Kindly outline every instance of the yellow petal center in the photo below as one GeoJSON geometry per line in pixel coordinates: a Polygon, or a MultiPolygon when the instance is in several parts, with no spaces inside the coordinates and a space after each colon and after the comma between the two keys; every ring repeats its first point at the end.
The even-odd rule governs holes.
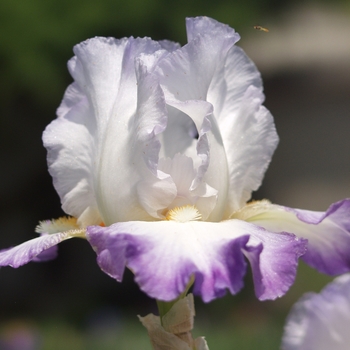
{"type": "Polygon", "coordinates": [[[80,228],[77,223],[77,219],[74,217],[61,217],[61,218],[50,220],[41,221],[35,230],[38,233],[46,233],[50,234],[59,232],[63,232],[71,230],[75,230],[80,228]]]}
{"type": "Polygon", "coordinates": [[[200,213],[196,207],[192,205],[185,205],[187,206],[176,207],[168,211],[166,215],[166,220],[179,222],[183,223],[191,221],[195,221],[203,219],[200,213]]]}

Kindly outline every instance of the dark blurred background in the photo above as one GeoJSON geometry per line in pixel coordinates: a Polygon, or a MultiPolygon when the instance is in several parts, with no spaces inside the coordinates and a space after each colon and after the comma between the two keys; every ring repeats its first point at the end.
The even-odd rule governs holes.
{"type": "MultiPolygon", "coordinates": [[[[46,167],[46,152],[42,146],[41,135],[46,125],[53,119],[65,89],[72,81],[66,68],[66,62],[72,55],[72,46],[92,36],[149,36],[155,39],[168,39],[186,44],[185,17],[206,15],[233,26],[243,36],[239,43],[256,63],[263,76],[267,106],[272,112],[281,141],[260,190],[254,194],[254,198],[267,198],[279,204],[313,210],[325,210],[330,203],[350,196],[350,2],[344,1],[210,0],[195,1],[137,0],[84,0],[1,0],[0,5],[0,168],[0,249],[18,244],[35,236],[34,229],[39,220],[54,218],[64,215],[46,167]],[[269,28],[269,33],[253,30],[254,24],[269,28]]],[[[100,271],[95,261],[95,254],[84,240],[71,240],[61,244],[59,257],[54,261],[41,264],[31,263],[19,269],[4,268],[0,269],[0,350],[19,349],[150,349],[146,334],[134,315],[155,312],[155,303],[140,292],[128,271],[122,284],[116,282],[100,271]]],[[[288,309],[306,290],[318,290],[330,279],[302,265],[295,285],[285,297],[275,302],[255,301],[250,274],[246,279],[246,286],[238,296],[229,296],[204,306],[200,299],[196,301],[198,330],[206,335],[211,349],[277,349],[288,309]]]]}

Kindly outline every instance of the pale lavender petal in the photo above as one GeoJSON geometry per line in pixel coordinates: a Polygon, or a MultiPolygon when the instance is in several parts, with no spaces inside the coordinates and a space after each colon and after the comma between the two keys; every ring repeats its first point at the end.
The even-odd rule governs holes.
{"type": "MultiPolygon", "coordinates": [[[[124,173],[129,174],[128,182],[133,178],[138,179],[137,188],[137,198],[139,203],[133,204],[133,207],[137,207],[137,204],[154,218],[164,217],[160,213],[170,204],[176,195],[176,187],[173,181],[169,175],[165,174],[158,169],[159,151],[161,146],[157,135],[163,132],[167,124],[166,110],[164,97],[156,78],[154,75],[148,74],[148,69],[143,60],[139,60],[137,69],[138,85],[138,107],[132,124],[130,140],[133,144],[129,152],[124,151],[130,159],[130,164],[133,165],[127,173],[124,169],[124,173]]],[[[119,204],[124,209],[118,209],[119,212],[126,211],[129,218],[134,215],[134,219],[140,219],[140,213],[132,213],[126,202],[130,198],[127,198],[119,204]]],[[[111,180],[115,182],[114,176],[111,180]]],[[[120,190],[118,194],[120,197],[120,190]]]]}
{"type": "Polygon", "coordinates": [[[172,41],[166,40],[162,40],[158,42],[161,46],[163,48],[167,51],[171,52],[176,50],[180,48],[181,46],[180,44],[172,41]]]}
{"type": "Polygon", "coordinates": [[[50,256],[53,258],[52,251],[48,254],[40,257],[41,253],[42,254],[64,240],[71,238],[72,236],[69,232],[62,232],[54,234],[47,235],[43,235],[21,244],[17,246],[0,252],[0,266],[10,266],[14,268],[17,268],[35,259],[42,260],[50,256]]]}
{"type": "Polygon", "coordinates": [[[225,56],[230,49],[239,39],[239,35],[230,27],[207,17],[187,18],[188,44],[166,56],[160,61],[155,70],[165,95],[165,100],[168,105],[181,111],[190,117],[196,126],[199,136],[197,151],[199,157],[203,158],[203,165],[199,173],[207,184],[218,191],[217,203],[208,220],[213,221],[219,221],[223,218],[224,210],[227,201],[228,179],[227,161],[225,151],[217,122],[214,117],[215,111],[207,96],[213,78],[218,68],[225,60],[225,56]],[[202,146],[206,143],[210,145],[210,153],[205,151],[202,146]],[[207,131],[203,132],[204,123],[210,126],[207,131]]]}
{"type": "Polygon", "coordinates": [[[131,269],[135,275],[135,280],[143,291],[153,298],[169,301],[174,299],[183,292],[190,280],[191,276],[195,275],[194,293],[200,295],[205,302],[224,295],[228,289],[233,295],[242,288],[246,267],[244,256],[248,257],[252,265],[257,296],[261,299],[273,299],[284,294],[294,280],[297,262],[297,258],[305,251],[305,242],[287,234],[281,234],[273,236],[262,228],[240,220],[229,220],[218,223],[202,222],[193,222],[181,223],[170,221],[148,222],[132,222],[118,223],[108,227],[90,226],[87,230],[87,238],[97,254],[97,260],[102,270],[115,279],[121,282],[125,266],[131,269]]]}
{"type": "MultiPolygon", "coordinates": [[[[78,218],[83,226],[104,222],[108,224],[118,221],[132,219],[128,216],[135,212],[139,220],[150,219],[149,215],[138,206],[136,186],[141,177],[131,164],[140,164],[139,159],[133,158],[136,154],[134,147],[139,139],[133,126],[140,126],[140,118],[134,123],[135,114],[147,113],[155,118],[149,118],[148,123],[141,132],[153,125],[155,135],[163,130],[166,124],[165,115],[162,108],[162,96],[159,91],[147,93],[146,89],[155,86],[154,81],[144,79],[138,86],[135,61],[140,54],[150,55],[163,48],[160,44],[148,38],[130,38],[118,39],[97,37],[83,42],[74,47],[75,56],[70,60],[68,66],[74,82],[67,90],[61,105],[57,112],[59,117],[48,126],[44,133],[44,144],[48,151],[49,170],[53,178],[55,187],[61,198],[63,208],[65,212],[78,218]],[[161,112],[156,107],[158,102],[161,112]],[[123,185],[129,182],[129,186],[123,185]]],[[[151,146],[143,149],[147,161],[153,164],[157,157],[160,145],[155,142],[150,143],[143,137],[142,142],[151,146]]],[[[177,46],[169,42],[163,44],[174,50],[177,46]]]]}
{"type": "Polygon", "coordinates": [[[205,101],[212,78],[218,65],[223,61],[228,51],[240,38],[238,34],[230,27],[207,17],[187,18],[187,26],[188,44],[173,52],[160,62],[157,68],[162,86],[165,90],[166,97],[171,100],[184,102],[190,100],[194,100],[205,101]]]}
{"type": "Polygon", "coordinates": [[[350,199],[346,199],[332,204],[326,212],[316,212],[291,208],[265,203],[260,212],[249,218],[247,220],[263,227],[272,232],[279,232],[283,231],[292,233],[308,240],[308,248],[306,254],[301,258],[307,263],[321,272],[333,275],[344,273],[350,271],[350,199]]]}
{"type": "MultiPolygon", "coordinates": [[[[216,37],[217,41],[214,45],[220,41],[229,39],[232,44],[236,43],[240,39],[240,35],[234,31],[234,29],[227,25],[219,22],[209,17],[202,16],[204,17],[199,16],[199,17],[190,18],[186,18],[186,27],[188,42],[195,40],[199,36],[208,35],[214,38],[216,37]]],[[[216,52],[213,52],[214,55],[220,53],[216,52]]]]}
{"type": "MultiPolygon", "coordinates": [[[[271,113],[262,105],[263,97],[262,90],[250,85],[247,89],[239,102],[239,107],[237,111],[224,111],[229,117],[219,119],[219,125],[225,148],[227,159],[230,186],[228,195],[229,201],[226,211],[227,216],[231,215],[234,211],[242,207],[251,197],[252,191],[257,190],[261,184],[265,172],[270,162],[278,143],[278,138],[271,113]]],[[[224,104],[232,104],[229,100],[224,104]]]]}
{"type": "Polygon", "coordinates": [[[315,268],[322,272],[333,275],[344,273],[350,271],[350,198],[333,204],[329,208],[326,212],[314,212],[295,209],[288,209],[297,214],[298,219],[306,223],[313,225],[317,225],[318,229],[307,232],[304,236],[309,241],[307,253],[303,256],[303,260],[315,268]]]}
{"type": "Polygon", "coordinates": [[[102,142],[97,177],[97,199],[106,225],[119,221],[140,220],[154,220],[139,203],[137,187],[140,180],[146,180],[151,176],[157,177],[157,165],[160,146],[157,135],[165,129],[167,121],[165,104],[163,93],[155,76],[149,74],[149,62],[145,62],[147,57],[152,58],[152,53],[161,48],[159,44],[147,39],[131,39],[124,53],[123,64],[123,71],[121,79],[120,90],[116,99],[113,112],[113,118],[110,119],[102,142]],[[137,58],[140,54],[142,58],[137,58]]]}
{"type": "Polygon", "coordinates": [[[350,275],[347,274],[337,278],[323,289],[319,294],[313,293],[307,293],[294,305],[288,317],[282,342],[282,350],[330,350],[349,350],[350,340],[350,275]]]}
{"type": "Polygon", "coordinates": [[[261,185],[262,179],[278,142],[278,139],[271,114],[262,105],[264,99],[261,76],[257,68],[240,47],[234,46],[228,51],[225,59],[221,61],[213,77],[208,94],[207,99],[214,107],[214,114],[219,126],[226,152],[230,178],[229,201],[227,215],[240,208],[250,199],[251,193],[261,185]]]}
{"type": "MultiPolygon", "coordinates": [[[[77,84],[73,84],[68,87],[63,100],[57,112],[59,117],[48,125],[43,134],[43,142],[48,152],[47,159],[50,173],[53,178],[53,184],[60,197],[63,210],[68,214],[78,218],[90,208],[94,208],[98,213],[93,184],[93,161],[95,152],[94,149],[94,137],[96,125],[87,99],[80,90],[77,84]]],[[[98,214],[96,219],[88,220],[84,220],[86,224],[98,224],[102,221],[98,214]]]]}
{"type": "MultiPolygon", "coordinates": [[[[227,158],[230,186],[228,192],[228,204],[224,218],[228,217],[233,211],[238,209],[250,199],[252,191],[258,188],[278,142],[278,139],[271,114],[262,106],[264,99],[260,74],[254,64],[240,48],[233,45],[217,64],[207,95],[207,101],[213,104],[215,118],[219,126],[227,158]]],[[[194,19],[196,36],[210,31],[214,33],[218,30],[214,24],[208,24],[203,20],[202,26],[199,19],[194,19]]],[[[229,27],[221,26],[223,38],[231,31],[229,27]]]]}
{"type": "Polygon", "coordinates": [[[176,153],[186,154],[194,158],[197,156],[195,147],[198,135],[198,132],[194,123],[186,114],[175,108],[167,105],[168,115],[167,127],[163,133],[158,136],[162,145],[160,152],[160,157],[165,157],[172,158],[176,153]]]}

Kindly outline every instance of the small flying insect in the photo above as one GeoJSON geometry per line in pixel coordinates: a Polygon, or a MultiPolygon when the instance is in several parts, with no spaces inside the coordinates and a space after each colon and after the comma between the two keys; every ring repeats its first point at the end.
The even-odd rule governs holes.
{"type": "Polygon", "coordinates": [[[254,28],[255,29],[260,31],[269,32],[269,29],[263,27],[258,25],[255,25],[254,28]]]}

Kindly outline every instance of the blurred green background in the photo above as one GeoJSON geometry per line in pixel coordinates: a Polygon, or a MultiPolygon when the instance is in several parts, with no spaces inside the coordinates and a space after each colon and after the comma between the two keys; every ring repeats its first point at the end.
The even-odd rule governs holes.
{"type": "MultiPolygon", "coordinates": [[[[0,5],[0,144],[0,249],[35,237],[34,229],[39,220],[59,217],[63,214],[46,167],[46,152],[42,146],[41,135],[46,125],[53,119],[65,89],[71,81],[66,65],[75,44],[93,36],[149,36],[155,39],[169,39],[186,44],[184,17],[206,15],[233,26],[242,36],[240,43],[261,71],[265,83],[266,105],[273,113],[281,141],[261,188],[254,198],[268,198],[276,203],[308,209],[325,210],[330,203],[350,196],[350,42],[350,2],[343,1],[218,0],[214,1],[118,0],[85,1],[73,0],[1,0],[0,5]],[[254,24],[270,28],[269,34],[254,30],[254,24]]],[[[128,272],[122,284],[116,282],[100,271],[95,261],[95,254],[85,241],[73,240],[61,244],[59,257],[54,261],[43,264],[29,264],[17,270],[2,268],[0,274],[0,349],[78,349],[151,349],[145,332],[135,314],[145,315],[155,311],[155,303],[140,292],[128,272]]],[[[318,290],[331,279],[301,265],[297,281],[286,296],[275,302],[259,302],[255,300],[250,273],[246,278],[246,285],[239,295],[226,297],[205,305],[197,298],[196,335],[206,335],[211,350],[242,349],[278,349],[285,319],[290,307],[305,291],[318,290]]]]}

